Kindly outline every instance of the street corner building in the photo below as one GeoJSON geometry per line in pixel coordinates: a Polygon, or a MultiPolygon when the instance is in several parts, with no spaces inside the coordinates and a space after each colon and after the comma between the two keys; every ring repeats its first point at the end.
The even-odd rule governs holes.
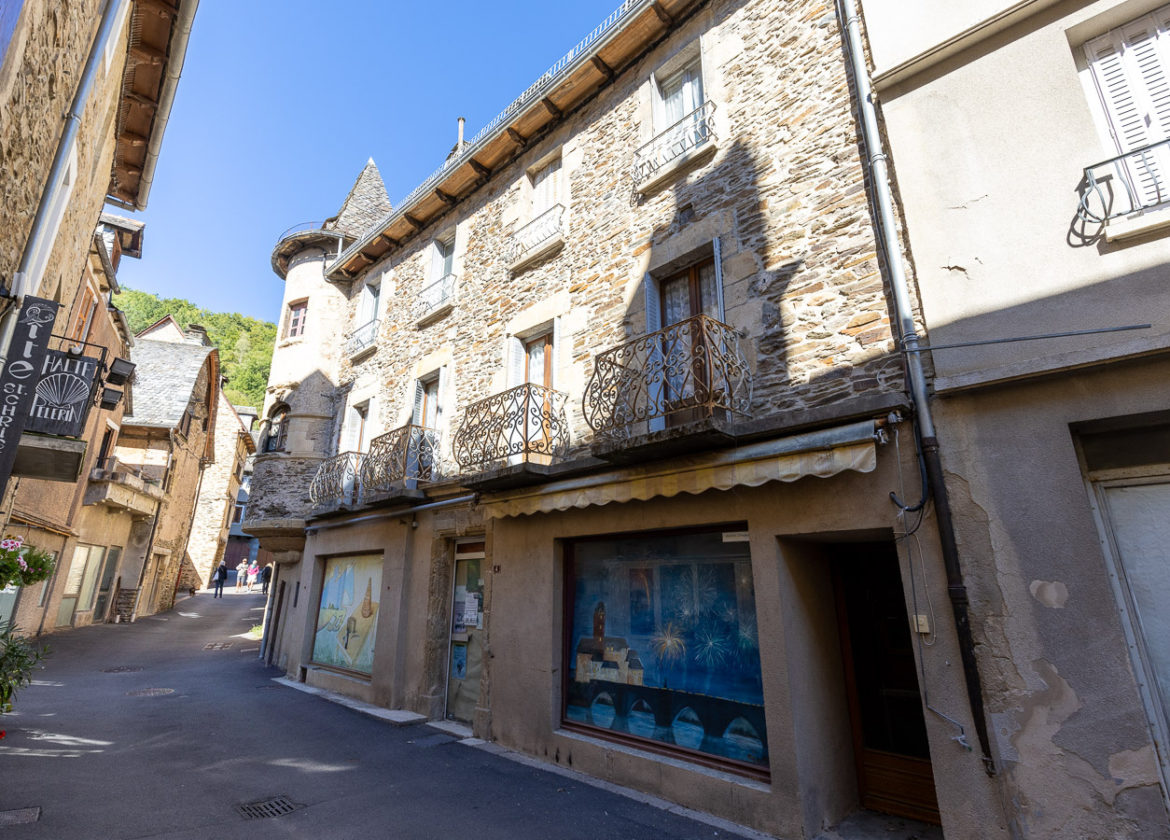
{"type": "MultiPolygon", "coordinates": [[[[977,732],[979,681],[958,664],[971,651],[952,620],[937,520],[930,506],[906,513],[922,491],[904,355],[867,190],[868,177],[840,19],[831,5],[773,0],[627,2],[473,137],[452,121],[453,146],[438,170],[392,207],[374,161],[367,163],[334,217],[285,232],[270,256],[285,293],[244,527],[277,562],[264,655],[294,679],[392,709],[463,722],[473,734],[542,759],[786,837],[813,837],[861,806],[943,824],[948,837],[1008,836],[1002,796],[977,732]]],[[[917,308],[903,314],[922,331],[917,308]]]]}
{"type": "MultiPolygon", "coordinates": [[[[143,210],[147,205],[196,10],[196,0],[83,0],[75,3],[17,0],[0,7],[0,183],[6,200],[0,205],[0,278],[4,305],[0,314],[1,387],[9,410],[0,426],[0,477],[4,532],[56,556],[54,575],[37,585],[0,591],[0,623],[31,635],[107,621],[128,621],[171,605],[184,563],[193,569],[186,579],[197,584],[196,561],[186,557],[186,535],[195,511],[192,497],[179,499],[170,487],[174,470],[191,462],[181,490],[190,495],[220,450],[210,444],[220,394],[217,361],[204,336],[178,330],[166,340],[194,347],[173,350],[172,357],[199,355],[167,395],[180,403],[174,416],[159,412],[157,334],[136,339],[114,302],[120,259],[142,257],[144,224],[108,209],[143,210]]],[[[218,514],[225,533],[235,487],[220,489],[224,502],[218,514]]],[[[240,441],[240,463],[248,445],[240,441]]]]}

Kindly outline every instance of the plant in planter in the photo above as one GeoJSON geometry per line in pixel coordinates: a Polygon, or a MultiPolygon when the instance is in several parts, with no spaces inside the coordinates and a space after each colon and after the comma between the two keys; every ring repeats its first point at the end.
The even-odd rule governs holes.
{"type": "Polygon", "coordinates": [[[42,581],[51,576],[54,566],[53,555],[30,546],[24,546],[21,537],[0,539],[0,589],[10,585],[23,586],[42,581]]]}
{"type": "Polygon", "coordinates": [[[17,635],[15,627],[7,626],[0,633],[0,714],[11,711],[13,699],[17,690],[30,684],[34,670],[43,658],[47,651],[35,647],[25,639],[17,635]]]}

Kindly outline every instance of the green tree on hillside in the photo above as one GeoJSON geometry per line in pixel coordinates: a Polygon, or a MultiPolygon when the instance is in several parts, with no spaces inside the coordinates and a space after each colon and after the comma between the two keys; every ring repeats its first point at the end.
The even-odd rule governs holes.
{"type": "Polygon", "coordinates": [[[125,313],[132,332],[138,333],[169,314],[182,326],[197,324],[205,328],[211,341],[220,351],[221,371],[228,380],[223,392],[232,403],[260,408],[263,402],[276,335],[276,325],[234,313],[218,313],[203,309],[184,299],[174,298],[161,299],[153,294],[123,287],[113,302],[125,313]]]}

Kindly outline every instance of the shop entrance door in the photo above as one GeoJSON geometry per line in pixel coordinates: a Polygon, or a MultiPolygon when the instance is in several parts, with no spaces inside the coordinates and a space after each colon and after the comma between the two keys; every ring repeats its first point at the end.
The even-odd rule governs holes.
{"type": "Polygon", "coordinates": [[[864,808],[938,824],[939,816],[912,640],[896,551],[893,542],[868,542],[836,545],[832,565],[847,700],[850,713],[860,800],[864,808]]]}
{"type": "Polygon", "coordinates": [[[484,541],[456,543],[455,564],[446,705],[446,718],[468,723],[472,722],[480,691],[480,680],[482,671],[484,619],[484,580],[483,575],[484,541]]]}

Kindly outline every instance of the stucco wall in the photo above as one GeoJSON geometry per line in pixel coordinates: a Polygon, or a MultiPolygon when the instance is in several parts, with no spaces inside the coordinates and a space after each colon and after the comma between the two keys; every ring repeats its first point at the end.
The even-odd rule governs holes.
{"type": "Polygon", "coordinates": [[[214,432],[214,461],[204,468],[192,525],[188,551],[197,576],[203,586],[210,586],[212,573],[222,558],[226,547],[232,512],[235,504],[243,463],[247,453],[240,436],[244,429],[234,408],[220,390],[214,432]]]}

